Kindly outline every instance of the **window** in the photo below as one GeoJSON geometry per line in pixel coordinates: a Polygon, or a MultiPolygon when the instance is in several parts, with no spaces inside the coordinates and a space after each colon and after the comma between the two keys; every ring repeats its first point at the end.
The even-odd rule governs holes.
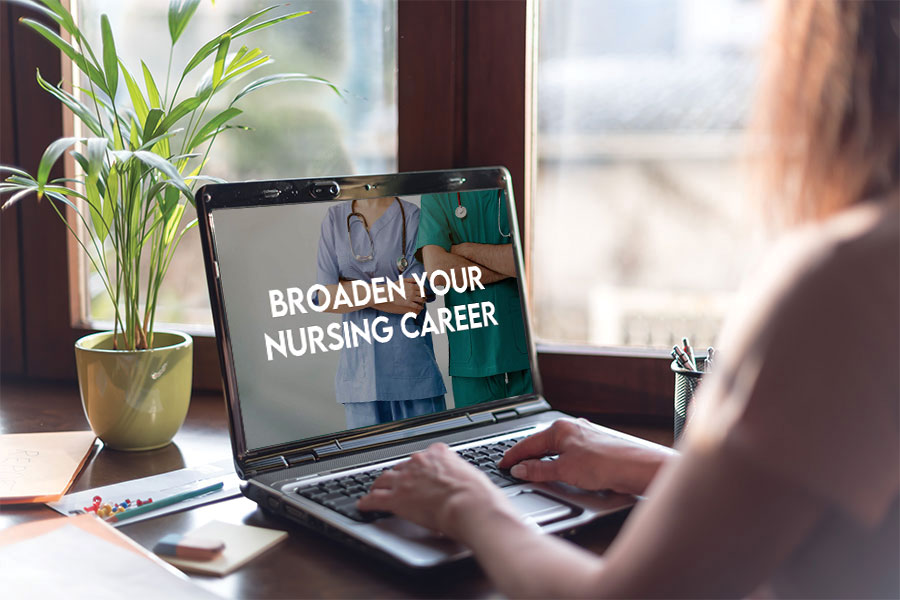
{"type": "MultiPolygon", "coordinates": [[[[541,158],[541,144],[547,121],[540,119],[535,153],[530,129],[530,82],[540,83],[542,62],[531,59],[538,38],[537,15],[569,15],[574,24],[580,10],[596,19],[597,6],[609,5],[603,20],[593,23],[607,36],[626,27],[620,22],[608,24],[615,1],[573,3],[567,0],[502,2],[434,0],[427,2],[390,3],[383,14],[396,14],[394,33],[388,30],[393,22],[385,16],[383,84],[396,87],[393,113],[380,118],[397,123],[382,140],[396,148],[396,170],[407,171],[500,164],[507,166],[512,174],[527,265],[531,268],[538,332],[546,340],[589,340],[546,319],[563,304],[558,296],[547,299],[548,272],[556,266],[542,257],[561,256],[552,244],[571,244],[571,255],[588,242],[571,237],[555,215],[544,216],[554,201],[564,207],[567,197],[554,197],[547,176],[550,162],[541,158]],[[390,58],[389,43],[396,43],[395,59],[390,58]],[[553,240],[553,229],[564,234],[553,240]]],[[[72,343],[90,330],[83,325],[85,313],[78,293],[80,272],[69,263],[79,252],[46,204],[25,203],[4,213],[2,310],[3,324],[3,371],[44,378],[75,379],[72,343]]],[[[672,420],[672,377],[662,351],[623,352],[556,346],[538,350],[544,392],[556,408],[589,416],[632,415],[672,420]]],[[[34,16],[18,5],[6,3],[8,20],[1,24],[15,52],[0,54],[0,73],[11,100],[0,102],[4,131],[18,121],[29,135],[0,136],[2,161],[34,170],[46,145],[65,134],[59,103],[38,90],[32,75],[37,66],[49,81],[61,80],[60,55],[54,47],[14,23],[19,16],[34,16]]],[[[211,336],[195,335],[195,388],[216,389],[221,385],[215,342],[211,336]]],[[[143,20],[153,7],[137,13],[136,2],[120,4],[106,0],[114,22],[122,10],[143,20]]],[[[203,287],[199,255],[183,247],[180,256],[191,261],[190,271],[203,287]]],[[[341,87],[352,89],[354,84],[312,64],[302,68],[333,78],[341,87]]],[[[384,3],[340,2],[349,13],[384,3]]],[[[375,30],[349,14],[359,37],[375,30]]],[[[653,16],[645,0],[635,0],[622,6],[642,8],[640,14],[653,16]]],[[[667,0],[653,5],[669,17],[683,8],[666,8],[667,0]]],[[[356,170],[383,170],[357,157],[356,170]]],[[[644,29],[632,24],[620,38],[638,35],[644,29]]],[[[337,3],[314,3],[318,16],[337,3]]],[[[755,8],[756,0],[723,4],[755,8]]],[[[233,3],[216,2],[215,10],[230,11],[233,3]]],[[[574,149],[563,165],[575,166],[574,149]]],[[[697,254],[705,251],[699,241],[692,242],[697,254]]],[[[586,308],[576,321],[587,325],[586,308]]],[[[236,139],[244,143],[260,131],[236,139]]],[[[544,23],[541,36],[547,38],[549,25],[544,23]]],[[[284,86],[277,93],[302,89],[284,86]]],[[[343,148],[357,148],[344,138],[343,148]]],[[[727,9],[707,8],[711,15],[727,9]]],[[[600,194],[593,196],[598,204],[606,199],[600,194]]],[[[581,266],[596,258],[587,254],[581,266]]],[[[279,51],[262,39],[260,45],[279,51]]],[[[290,70],[282,60],[277,69],[290,70]]],[[[252,175],[225,175],[232,179],[252,175]]],[[[571,295],[588,295],[580,289],[571,295]]]]}
{"type": "Polygon", "coordinates": [[[536,174],[532,206],[532,260],[534,321],[538,337],[549,342],[668,349],[685,334],[697,348],[711,345],[744,271],[761,245],[751,226],[740,169],[743,135],[753,95],[764,22],[762,0],[543,0],[539,6],[538,26],[536,174]]]}
{"type": "MultiPolygon", "coordinates": [[[[312,14],[278,24],[240,40],[260,47],[276,60],[233,85],[234,94],[253,79],[279,72],[302,72],[325,77],[343,90],[343,100],[324,86],[301,83],[283,83],[246,96],[235,105],[245,112],[234,123],[250,127],[254,131],[229,131],[217,138],[204,173],[232,181],[251,179],[292,178],[334,174],[395,172],[397,161],[396,1],[389,0],[308,0],[292,10],[310,10],[312,14]]],[[[83,0],[77,3],[77,17],[93,46],[98,49],[100,14],[108,14],[116,39],[117,49],[131,73],[140,73],[139,59],[145,60],[158,82],[164,81],[169,53],[150,50],[163,39],[168,45],[167,2],[122,2],[118,0],[83,0]]],[[[157,321],[212,334],[212,322],[198,236],[193,231],[180,243],[161,291],[157,321]]],[[[175,49],[173,65],[184,65],[199,46],[250,13],[274,3],[257,0],[236,2],[202,3],[175,49]]],[[[101,328],[111,324],[113,308],[101,283],[83,259],[83,320],[101,328]]],[[[192,91],[204,73],[197,68],[182,87],[192,91]]],[[[216,97],[222,106],[209,108],[224,110],[227,92],[216,97]]],[[[122,100],[127,102],[127,90],[120,86],[122,100]]]]}

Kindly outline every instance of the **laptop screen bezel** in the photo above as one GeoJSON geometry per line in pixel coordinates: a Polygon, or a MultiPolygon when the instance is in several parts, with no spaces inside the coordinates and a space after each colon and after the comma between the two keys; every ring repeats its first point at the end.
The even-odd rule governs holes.
{"type": "MultiPolygon", "coordinates": [[[[233,453],[238,466],[265,459],[304,454],[317,448],[331,447],[334,454],[341,454],[343,446],[359,448],[359,444],[349,442],[380,434],[410,429],[439,430],[442,423],[459,422],[461,417],[475,425],[485,421],[484,416],[514,406],[533,402],[543,397],[532,330],[523,256],[511,176],[505,167],[478,168],[355,176],[345,176],[244,182],[206,185],[196,192],[198,223],[222,374],[233,453]],[[514,252],[526,338],[534,392],[528,394],[357,429],[339,431],[262,447],[248,448],[245,434],[221,278],[219,272],[215,236],[215,210],[355,200],[391,196],[415,196],[424,194],[453,193],[487,189],[505,189],[509,221],[515,241],[514,252]],[[338,195],[324,199],[316,197],[316,190],[333,183],[339,187],[338,195]]],[[[410,439],[403,437],[386,445],[410,439]]]]}

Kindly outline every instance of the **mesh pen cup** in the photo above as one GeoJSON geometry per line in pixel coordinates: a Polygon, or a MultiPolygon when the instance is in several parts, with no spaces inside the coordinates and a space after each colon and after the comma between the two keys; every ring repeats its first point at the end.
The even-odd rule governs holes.
{"type": "Polygon", "coordinates": [[[699,372],[684,369],[679,366],[676,361],[672,361],[671,366],[675,379],[674,404],[674,436],[675,442],[679,439],[685,426],[690,403],[702,379],[705,360],[698,357],[696,361],[699,372]]]}

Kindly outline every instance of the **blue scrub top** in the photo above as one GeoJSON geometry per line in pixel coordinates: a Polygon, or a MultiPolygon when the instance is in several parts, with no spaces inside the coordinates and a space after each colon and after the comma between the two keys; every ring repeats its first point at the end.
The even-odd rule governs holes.
{"type": "MultiPolygon", "coordinates": [[[[341,315],[344,322],[355,322],[360,327],[367,318],[370,326],[378,316],[385,316],[394,331],[391,339],[384,343],[373,340],[371,345],[360,339],[359,347],[342,348],[335,380],[336,398],[342,404],[361,402],[411,400],[437,397],[447,392],[436,361],[430,333],[414,338],[406,337],[401,328],[402,315],[383,312],[372,307],[341,315]]],[[[322,223],[317,256],[317,282],[324,285],[338,284],[340,279],[370,281],[375,277],[400,278],[397,265],[402,243],[402,223],[400,205],[395,201],[370,227],[374,251],[363,226],[355,216],[352,220],[351,232],[356,256],[375,255],[371,261],[357,261],[350,249],[347,230],[347,218],[351,211],[351,201],[332,205],[322,223]]],[[[402,275],[411,278],[414,273],[422,274],[425,267],[414,257],[419,220],[419,208],[401,199],[406,219],[406,242],[405,255],[409,263],[402,275]]],[[[425,310],[413,321],[406,321],[407,330],[421,329],[425,310]]]]}

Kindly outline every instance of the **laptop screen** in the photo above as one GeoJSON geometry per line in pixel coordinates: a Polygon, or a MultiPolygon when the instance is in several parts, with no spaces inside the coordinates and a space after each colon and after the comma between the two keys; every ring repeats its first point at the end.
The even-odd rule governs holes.
{"type": "Polygon", "coordinates": [[[234,392],[238,395],[245,446],[250,450],[528,395],[534,392],[515,231],[505,189],[483,189],[443,193],[216,208],[209,209],[221,291],[220,309],[227,324],[234,392]]]}

